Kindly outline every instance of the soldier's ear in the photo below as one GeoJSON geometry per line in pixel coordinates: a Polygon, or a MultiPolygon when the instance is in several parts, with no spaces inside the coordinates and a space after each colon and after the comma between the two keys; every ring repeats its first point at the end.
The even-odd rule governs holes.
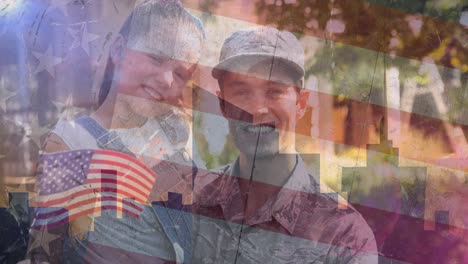
{"type": "Polygon", "coordinates": [[[223,94],[219,89],[217,92],[216,90],[216,95],[217,95],[220,108],[221,111],[224,117],[226,117],[226,103],[224,99],[223,94]]]}
{"type": "Polygon", "coordinates": [[[122,60],[124,56],[126,46],[126,42],[124,38],[121,34],[118,34],[118,35],[112,44],[110,48],[110,57],[114,65],[118,65],[122,60]]]}

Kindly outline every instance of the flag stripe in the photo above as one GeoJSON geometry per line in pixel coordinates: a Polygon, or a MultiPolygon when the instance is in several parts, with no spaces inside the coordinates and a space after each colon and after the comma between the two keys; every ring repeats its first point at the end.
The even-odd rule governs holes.
{"type": "Polygon", "coordinates": [[[52,228],[63,225],[72,221],[82,216],[88,215],[102,211],[104,210],[101,209],[109,210],[113,210],[125,213],[126,214],[136,218],[140,216],[139,215],[127,209],[109,205],[110,206],[103,206],[102,209],[101,208],[95,208],[84,210],[80,210],[80,212],[75,214],[68,218],[66,214],[60,216],[63,216],[55,221],[51,222],[50,219],[47,221],[35,221],[33,226],[31,227],[36,229],[41,227],[42,226],[46,225],[51,228],[52,228]]]}
{"type": "MultiPolygon", "coordinates": [[[[123,179],[132,181],[136,183],[136,186],[138,186],[142,188],[147,192],[151,191],[152,187],[152,185],[147,184],[149,183],[144,183],[138,179],[138,175],[131,173],[119,171],[116,171],[116,173],[119,178],[123,178],[123,179]]],[[[88,178],[91,179],[96,179],[106,176],[101,174],[101,170],[99,169],[94,169],[94,168],[88,170],[88,178]]]]}
{"type": "MultiPolygon", "coordinates": [[[[270,15],[275,15],[276,13],[267,14],[269,11],[274,12],[279,12],[264,9],[264,14],[258,15],[257,10],[257,6],[262,4],[263,1],[257,0],[252,1],[231,1],[223,2],[222,8],[213,8],[208,10],[197,1],[187,1],[186,6],[195,11],[204,12],[199,16],[208,15],[229,25],[229,19],[234,19],[258,25],[268,25],[313,37],[379,52],[392,53],[397,56],[419,60],[423,60],[418,53],[413,53],[406,49],[393,49],[383,43],[382,40],[391,37],[387,25],[394,25],[398,27],[405,28],[405,20],[397,19],[409,14],[403,11],[372,4],[365,3],[365,1],[351,1],[343,0],[335,1],[333,5],[340,6],[346,6],[346,2],[351,2],[347,5],[363,6],[360,15],[353,25],[352,20],[347,20],[346,30],[345,34],[331,34],[323,27],[315,29],[309,28],[306,24],[309,20],[304,20],[302,25],[299,17],[286,22],[278,17],[278,20],[265,20],[270,15]],[[358,23],[364,22],[373,23],[372,27],[364,27],[358,23]],[[380,23],[375,23],[377,19],[380,23]]],[[[436,28],[437,35],[432,32],[421,31],[419,39],[426,40],[423,44],[430,45],[427,48],[429,52],[434,50],[441,45],[440,41],[453,36],[458,31],[466,31],[463,26],[457,23],[450,22],[417,14],[412,15],[422,19],[425,23],[429,23],[436,28]]],[[[322,4],[317,3],[308,5],[313,9],[320,10],[320,7],[324,7],[323,14],[330,14],[329,4],[323,5],[324,1],[318,1],[322,4]]],[[[461,66],[454,67],[448,62],[437,60],[433,54],[426,54],[433,58],[438,64],[453,68],[461,68],[461,66]]],[[[281,8],[283,12],[292,6],[284,4],[281,8]]],[[[462,53],[466,54],[468,49],[463,49],[462,53]]],[[[302,10],[296,9],[299,15],[302,10]]]]}
{"type": "MultiPolygon", "coordinates": [[[[369,112],[378,113],[382,115],[386,112],[391,116],[400,116],[400,133],[401,143],[410,143],[414,144],[418,139],[419,134],[410,132],[426,131],[412,127],[415,126],[422,127],[428,131],[435,135],[446,135],[446,127],[452,127],[457,126],[464,131],[468,131],[468,125],[458,124],[441,119],[399,110],[356,100],[349,100],[349,104],[353,106],[353,110],[357,112],[369,112]],[[404,127],[409,124],[409,127],[404,127]]],[[[294,133],[301,135],[311,136],[311,139],[320,139],[347,146],[362,148],[365,152],[366,144],[375,142],[360,142],[348,141],[343,137],[339,138],[340,132],[332,124],[329,131],[321,131],[317,134],[311,135],[309,130],[297,130],[297,128],[303,125],[308,125],[312,121],[303,119],[299,121],[294,133]]],[[[194,111],[200,114],[213,114],[222,118],[222,115],[217,107],[218,97],[210,92],[200,88],[199,95],[203,100],[194,111]]],[[[430,164],[435,165],[435,159],[440,157],[440,153],[436,153],[432,154],[427,152],[425,147],[411,149],[411,151],[400,151],[399,157],[424,162],[430,164]]],[[[358,130],[364,133],[372,126],[379,128],[378,119],[371,115],[362,115],[357,118],[356,122],[346,122],[346,131],[358,130]]],[[[314,91],[310,91],[312,97],[316,97],[320,102],[324,104],[336,102],[338,96],[331,95],[326,93],[314,91]]],[[[320,127],[322,122],[328,122],[333,117],[333,113],[327,112],[320,113],[319,118],[328,118],[324,120],[314,120],[320,127]]],[[[451,167],[440,163],[440,166],[451,167]]],[[[459,138],[464,142],[463,138],[459,138]]],[[[321,111],[319,107],[318,111],[321,111]]]]}
{"type": "MultiPolygon", "coordinates": [[[[124,204],[126,206],[134,209],[140,213],[143,209],[139,206],[133,203],[132,201],[126,200],[113,196],[106,195],[106,196],[99,197],[95,197],[87,200],[77,202],[67,206],[67,209],[63,208],[55,207],[58,210],[45,213],[39,213],[36,218],[40,219],[44,219],[57,216],[72,211],[73,213],[73,209],[80,207],[88,207],[93,204],[95,203],[104,202],[120,202],[124,204]]],[[[97,209],[100,207],[94,207],[97,209]]]]}
{"type": "Polygon", "coordinates": [[[52,200],[40,199],[46,201],[38,201],[38,207],[52,206],[57,207],[57,206],[64,207],[71,201],[76,199],[80,199],[84,195],[88,194],[92,194],[96,195],[96,193],[104,191],[113,192],[120,195],[123,195],[130,198],[135,198],[136,201],[143,204],[146,201],[139,196],[124,190],[124,188],[120,189],[116,188],[115,184],[97,184],[93,183],[88,186],[96,186],[94,187],[85,187],[84,189],[80,186],[82,190],[78,191],[74,190],[74,192],[70,195],[52,200]]]}
{"type": "MultiPolygon", "coordinates": [[[[45,196],[39,196],[37,200],[39,206],[56,206],[66,204],[68,200],[76,199],[83,195],[96,193],[98,191],[103,187],[108,188],[114,188],[115,190],[116,185],[111,183],[106,183],[95,182],[75,187],[62,194],[57,194],[45,196]]],[[[126,192],[118,191],[122,194],[131,195],[128,197],[134,198],[138,198],[138,202],[143,203],[146,201],[147,197],[146,195],[140,195],[133,193],[132,189],[125,186],[121,189],[126,192]]]]}
{"type": "Polygon", "coordinates": [[[98,155],[107,155],[109,158],[114,159],[117,157],[124,159],[122,160],[127,160],[131,159],[132,163],[137,165],[139,166],[137,167],[147,173],[145,174],[151,175],[155,178],[156,178],[156,174],[153,171],[149,169],[143,164],[138,160],[123,153],[119,152],[104,150],[95,150],[96,157],[101,157],[98,155]]]}
{"type": "Polygon", "coordinates": [[[119,199],[118,201],[115,197],[107,197],[107,199],[101,202],[100,206],[96,206],[93,204],[87,204],[74,209],[70,210],[59,208],[55,211],[48,212],[44,214],[42,213],[37,214],[34,226],[45,225],[49,225],[55,223],[64,223],[64,221],[72,221],[82,216],[87,215],[91,213],[97,213],[106,210],[115,210],[126,213],[134,217],[138,217],[142,209],[128,201],[119,199]],[[116,205],[115,203],[122,203],[123,206],[116,205]]]}
{"type": "Polygon", "coordinates": [[[116,169],[120,171],[124,170],[125,172],[130,171],[140,176],[145,180],[147,181],[147,184],[151,184],[154,180],[155,179],[150,179],[148,176],[141,173],[137,170],[125,164],[119,162],[107,160],[96,160],[92,159],[90,166],[90,169],[97,169],[101,168],[112,169],[116,169]]]}
{"type": "MultiPolygon", "coordinates": [[[[453,234],[458,234],[463,238],[468,235],[468,231],[467,227],[450,225],[439,223],[429,219],[423,219],[408,215],[404,215],[398,207],[399,212],[392,212],[364,205],[351,204],[362,215],[369,225],[377,238],[383,237],[387,239],[377,239],[377,248],[384,248],[387,256],[412,263],[427,263],[427,256],[433,254],[432,250],[436,249],[440,246],[439,242],[446,241],[448,235],[446,231],[440,232],[443,229],[448,230],[453,234]],[[433,224],[438,226],[441,230],[426,230],[424,224],[433,224]],[[408,249],[417,249],[417,251],[408,249]],[[397,254],[393,254],[398,250],[397,254]],[[391,252],[393,255],[387,253],[391,252]]],[[[252,225],[245,224],[240,217],[236,218],[231,221],[227,221],[221,210],[217,207],[204,206],[203,204],[196,204],[202,196],[211,197],[210,189],[202,190],[194,195],[194,204],[192,212],[195,219],[200,216],[215,219],[229,223],[242,224],[254,228],[266,230],[290,236],[291,234],[285,229],[280,227],[273,221],[260,224],[252,225]]],[[[301,199],[312,201],[319,199],[321,195],[288,189],[279,186],[275,186],[276,190],[271,193],[285,192],[288,196],[295,197],[304,197],[301,199]]],[[[293,236],[299,238],[320,242],[324,242],[320,232],[296,232],[293,236]]],[[[272,188],[271,184],[255,181],[247,183],[255,185],[257,190],[261,190],[264,188],[272,188]]],[[[311,222],[305,222],[295,226],[295,230],[311,230],[307,226],[311,222]]],[[[234,177],[222,174],[217,179],[234,177]]],[[[201,175],[206,175],[210,173],[201,172],[201,175]]],[[[348,209],[339,209],[337,204],[337,210],[350,210],[348,209]]],[[[239,177],[239,181],[244,181],[246,180],[239,177]]],[[[333,241],[338,244],[344,241],[333,241]]],[[[393,199],[391,195],[388,199],[393,199]]],[[[316,216],[320,219],[320,214],[316,216]]],[[[359,249],[351,247],[351,249],[359,249]]]]}
{"type": "MultiPolygon", "coordinates": [[[[135,163],[129,163],[127,159],[126,161],[124,158],[117,157],[113,157],[109,155],[106,155],[98,154],[93,156],[93,160],[95,161],[108,160],[116,162],[117,165],[117,163],[124,164],[128,164],[133,166],[128,166],[134,169],[135,173],[139,174],[140,175],[151,175],[151,177],[148,177],[149,181],[151,182],[157,177],[153,174],[155,173],[150,174],[139,166],[134,164],[135,163]]],[[[124,166],[121,167],[125,168],[124,166]]]]}
{"type": "Polygon", "coordinates": [[[144,201],[146,197],[145,198],[145,193],[137,188],[131,184],[125,182],[125,181],[114,179],[110,179],[103,177],[100,179],[89,179],[88,178],[87,183],[94,184],[98,183],[97,184],[101,183],[101,186],[123,186],[127,189],[134,192],[138,194],[138,198],[142,201],[144,201]]]}

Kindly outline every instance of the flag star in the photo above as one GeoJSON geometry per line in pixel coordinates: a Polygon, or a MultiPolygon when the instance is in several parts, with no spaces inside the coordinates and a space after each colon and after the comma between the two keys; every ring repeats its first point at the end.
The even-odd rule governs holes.
{"type": "Polygon", "coordinates": [[[71,35],[73,39],[73,41],[69,49],[70,50],[71,50],[80,46],[80,30],[78,29],[69,28],[68,31],[71,35]]]}
{"type": "Polygon", "coordinates": [[[89,57],[90,53],[90,42],[91,42],[99,38],[101,36],[89,32],[87,23],[83,23],[80,29],[79,30],[71,29],[68,30],[72,36],[73,38],[73,42],[70,48],[70,50],[74,48],[80,47],[86,52],[89,57]]]}
{"type": "Polygon", "coordinates": [[[88,32],[87,24],[84,24],[83,26],[81,40],[81,46],[84,51],[88,54],[88,57],[90,54],[90,48],[89,43],[99,38],[99,35],[93,34],[88,32]]]}
{"type": "Polygon", "coordinates": [[[63,62],[63,58],[53,56],[53,51],[51,46],[50,45],[45,53],[33,52],[34,56],[39,60],[39,63],[35,70],[33,74],[36,74],[41,72],[45,70],[54,78],[55,78],[55,73],[54,66],[63,62]]]}
{"type": "Polygon", "coordinates": [[[50,256],[50,243],[60,237],[60,235],[58,235],[52,234],[48,232],[47,226],[38,230],[31,229],[31,237],[33,237],[33,242],[32,242],[29,250],[34,250],[32,249],[40,248],[44,249],[45,253],[50,256]]]}
{"type": "Polygon", "coordinates": [[[39,147],[41,147],[41,137],[45,135],[45,134],[49,132],[49,128],[46,126],[41,126],[39,125],[39,121],[38,114],[37,114],[31,118],[30,122],[25,123],[17,122],[16,122],[18,126],[20,126],[25,130],[25,134],[20,144],[26,142],[28,138],[29,139],[33,140],[34,143],[39,147]]]}
{"type": "Polygon", "coordinates": [[[9,85],[4,85],[0,86],[0,108],[4,111],[6,111],[7,106],[6,105],[7,101],[11,98],[17,94],[18,93],[8,90],[7,87],[9,85]]]}

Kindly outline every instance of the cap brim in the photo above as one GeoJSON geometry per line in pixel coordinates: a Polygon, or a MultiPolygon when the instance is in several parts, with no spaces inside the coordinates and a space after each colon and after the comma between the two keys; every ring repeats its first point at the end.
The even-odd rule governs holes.
{"type": "MultiPolygon", "coordinates": [[[[215,66],[212,71],[212,76],[216,79],[220,79],[225,72],[241,73],[239,74],[245,73],[245,70],[249,71],[250,67],[251,67],[268,59],[275,60],[275,63],[279,62],[279,63],[287,65],[291,68],[292,73],[297,75],[293,77],[299,79],[304,76],[304,70],[301,66],[294,62],[281,57],[275,57],[270,54],[256,53],[252,53],[250,54],[246,54],[236,55],[228,58],[222,61],[215,66]]],[[[272,66],[274,61],[271,61],[272,66]]]]}

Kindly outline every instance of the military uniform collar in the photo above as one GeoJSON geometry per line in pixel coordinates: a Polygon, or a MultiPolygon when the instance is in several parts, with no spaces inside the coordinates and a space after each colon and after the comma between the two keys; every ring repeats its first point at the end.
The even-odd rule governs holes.
{"type": "MultiPolygon", "coordinates": [[[[243,222],[248,225],[253,225],[271,221],[273,217],[279,223],[292,235],[296,224],[302,210],[303,202],[301,192],[308,193],[319,193],[320,187],[318,180],[310,175],[301,157],[296,154],[296,164],[287,181],[278,192],[269,199],[262,207],[258,209],[254,216],[243,222]]],[[[225,220],[237,222],[241,221],[243,217],[243,204],[241,197],[240,189],[237,175],[239,175],[239,163],[238,158],[233,164],[229,165],[224,169],[220,195],[219,195],[215,202],[221,206],[225,220]]]]}

